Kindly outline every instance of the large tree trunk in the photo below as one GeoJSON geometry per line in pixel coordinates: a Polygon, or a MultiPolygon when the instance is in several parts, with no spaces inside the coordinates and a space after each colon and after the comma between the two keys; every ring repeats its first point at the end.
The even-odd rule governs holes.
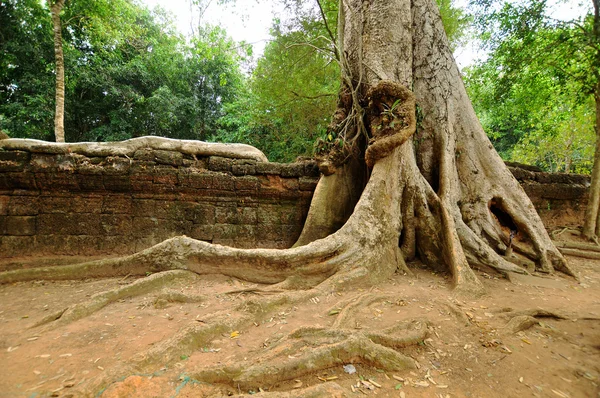
{"type": "MultiPolygon", "coordinates": [[[[475,291],[481,288],[471,270],[471,266],[486,266],[501,271],[516,270],[512,263],[523,264],[525,258],[534,262],[539,271],[551,272],[555,267],[569,274],[573,274],[550,240],[531,202],[495,151],[478,121],[468,98],[457,67],[450,51],[437,8],[431,0],[417,0],[410,2],[405,0],[364,2],[356,0],[342,2],[340,34],[347,61],[344,72],[361,102],[367,103],[366,91],[381,81],[398,82],[413,89],[422,118],[415,135],[390,156],[403,156],[404,168],[391,170],[389,180],[399,179],[399,206],[389,209],[385,217],[400,219],[398,237],[404,258],[411,259],[417,256],[432,267],[444,266],[452,272],[456,284],[475,291]]],[[[322,179],[312,205],[322,207],[324,203],[319,194],[328,190],[322,186],[336,184],[336,178],[322,179]]],[[[311,214],[328,214],[333,211],[326,206],[321,209],[311,208],[311,214]]],[[[310,217],[304,229],[313,229],[310,217]]],[[[329,206],[339,206],[339,200],[329,202],[329,206]]],[[[338,173],[343,174],[348,169],[340,168],[338,173]]]]}
{"type": "Polygon", "coordinates": [[[64,129],[65,86],[64,67],[64,60],[62,38],[62,28],[60,16],[65,0],[48,0],[53,26],[54,47],[55,55],[55,71],[56,75],[55,90],[55,108],[54,129],[56,142],[65,142],[64,129]]]}
{"type": "Polygon", "coordinates": [[[597,240],[597,236],[600,235],[600,216],[599,212],[600,200],[600,83],[599,83],[595,93],[596,117],[595,131],[596,133],[596,145],[594,159],[594,164],[591,176],[591,184],[589,192],[588,203],[586,208],[584,225],[583,230],[583,235],[590,240],[597,240]]]}

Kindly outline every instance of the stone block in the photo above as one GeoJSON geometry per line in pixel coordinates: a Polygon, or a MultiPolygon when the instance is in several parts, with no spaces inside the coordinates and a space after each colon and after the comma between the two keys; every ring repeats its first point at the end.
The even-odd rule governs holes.
{"type": "Polygon", "coordinates": [[[218,173],[213,176],[212,189],[217,190],[229,191],[233,191],[235,187],[234,182],[234,177],[224,173],[218,173]]]}
{"type": "Polygon", "coordinates": [[[156,208],[156,204],[155,200],[151,199],[140,199],[136,198],[132,200],[132,215],[135,217],[139,217],[150,216],[154,215],[156,208]]]}
{"type": "Polygon", "coordinates": [[[304,164],[302,163],[292,163],[288,164],[284,164],[282,167],[281,172],[281,176],[284,177],[300,177],[304,175],[304,164]]]}
{"type": "Polygon", "coordinates": [[[281,225],[281,214],[279,206],[275,205],[260,205],[257,209],[257,223],[264,225],[281,225]]]}
{"type": "Polygon", "coordinates": [[[42,172],[49,172],[57,169],[57,159],[55,155],[47,154],[35,153],[31,154],[30,165],[30,170],[35,173],[42,172]]]}
{"type": "Polygon", "coordinates": [[[283,186],[286,190],[295,191],[299,190],[299,182],[297,178],[284,178],[286,179],[282,179],[282,184],[283,186]]]}
{"type": "Polygon", "coordinates": [[[217,240],[235,240],[239,234],[239,229],[237,225],[223,224],[215,224],[213,228],[213,242],[218,243],[217,240]]]}
{"type": "Polygon", "coordinates": [[[219,206],[215,207],[215,224],[240,224],[240,218],[238,214],[238,210],[236,204],[228,204],[224,206],[219,206]]]}
{"type": "Polygon", "coordinates": [[[2,173],[2,176],[5,176],[5,181],[3,184],[0,180],[3,189],[15,189],[34,190],[38,189],[38,185],[36,184],[35,175],[26,170],[22,172],[12,172],[2,173]]]}
{"type": "Polygon", "coordinates": [[[214,232],[214,225],[194,225],[191,230],[190,237],[195,239],[209,242],[213,242],[214,232]]]}
{"type": "Polygon", "coordinates": [[[236,191],[256,192],[260,185],[260,181],[257,177],[251,176],[246,176],[242,177],[238,177],[234,179],[234,186],[236,191]]]}
{"type": "Polygon", "coordinates": [[[193,172],[188,175],[184,184],[188,184],[191,188],[202,189],[212,189],[214,176],[213,174],[205,173],[197,173],[193,172]]]}
{"type": "Polygon", "coordinates": [[[22,165],[29,161],[30,157],[30,153],[28,152],[16,150],[6,150],[0,149],[0,162],[10,162],[20,164],[22,165]]]}
{"type": "Polygon", "coordinates": [[[301,224],[304,217],[304,213],[302,208],[296,205],[283,205],[280,207],[281,221],[282,224],[292,224],[296,225],[301,224]]]}
{"type": "Polygon", "coordinates": [[[312,160],[314,161],[308,161],[304,163],[304,176],[308,177],[319,178],[320,176],[320,172],[317,161],[312,160]]]}
{"type": "Polygon", "coordinates": [[[36,234],[36,217],[32,216],[5,216],[5,231],[6,235],[19,236],[32,236],[36,234]]]}
{"type": "Polygon", "coordinates": [[[131,179],[130,179],[129,175],[105,174],[103,177],[103,184],[106,190],[110,191],[119,192],[130,192],[132,189],[131,179]]]}
{"type": "Polygon", "coordinates": [[[8,214],[8,210],[9,202],[11,197],[7,195],[0,195],[0,216],[2,215],[6,215],[8,214]]]}
{"type": "Polygon", "coordinates": [[[127,237],[132,228],[132,217],[128,215],[118,214],[100,214],[101,226],[103,235],[107,235],[112,236],[120,235],[124,237],[127,237]]]}
{"type": "Polygon", "coordinates": [[[65,214],[55,213],[53,214],[41,214],[37,217],[38,221],[38,233],[50,235],[52,234],[59,235],[93,235],[97,236],[102,234],[102,230],[100,218],[95,214],[65,214]]]}
{"type": "Polygon", "coordinates": [[[174,166],[181,166],[183,163],[183,154],[179,152],[174,151],[162,150],[154,150],[154,158],[156,163],[174,166]]]}
{"type": "Polygon", "coordinates": [[[104,200],[103,196],[97,195],[99,196],[73,196],[70,207],[72,212],[77,213],[89,213],[98,214],[102,213],[102,211],[104,200]]]}
{"type": "Polygon", "coordinates": [[[262,224],[258,224],[256,228],[256,232],[257,240],[263,241],[267,241],[276,242],[282,240],[282,225],[275,225],[271,224],[267,225],[262,224]]]}
{"type": "Polygon", "coordinates": [[[233,161],[234,160],[226,158],[215,156],[210,156],[208,164],[208,169],[212,171],[223,172],[230,172],[232,167],[233,161]]]}
{"type": "Polygon", "coordinates": [[[56,213],[71,213],[71,205],[73,198],[69,196],[41,196],[39,199],[39,214],[56,213]]]}
{"type": "Polygon", "coordinates": [[[254,164],[234,164],[231,169],[233,174],[237,176],[241,176],[252,175],[256,174],[256,168],[254,164]]]}
{"type": "Polygon", "coordinates": [[[81,174],[79,169],[79,173],[75,174],[75,177],[80,190],[85,191],[103,191],[105,190],[103,177],[101,173],[95,174],[81,174]]]}
{"type": "Polygon", "coordinates": [[[0,236],[0,258],[12,257],[19,256],[25,256],[33,254],[36,250],[36,238],[33,236],[0,236]]]}
{"type": "Polygon", "coordinates": [[[161,223],[159,219],[155,217],[133,217],[132,222],[132,235],[135,237],[144,237],[148,236],[155,235],[161,230],[161,223]]]}
{"type": "Polygon", "coordinates": [[[258,223],[257,207],[238,207],[237,210],[240,223],[246,225],[254,225],[258,223]]]}
{"type": "Polygon", "coordinates": [[[185,219],[191,221],[195,224],[215,224],[215,208],[213,205],[204,203],[198,203],[188,202],[184,208],[185,215],[185,219]]]}
{"type": "Polygon", "coordinates": [[[300,177],[298,181],[299,185],[299,189],[303,191],[309,191],[314,192],[318,183],[319,179],[320,178],[310,177],[306,177],[302,176],[304,177],[300,177]]]}
{"type": "Polygon", "coordinates": [[[13,196],[10,198],[10,202],[8,206],[8,215],[23,216],[32,216],[38,214],[39,204],[39,196],[13,196]]]}
{"type": "Polygon", "coordinates": [[[135,151],[133,155],[133,159],[140,161],[149,161],[153,162],[155,158],[154,151],[151,149],[147,148],[143,148],[135,151]]]}
{"type": "Polygon", "coordinates": [[[129,174],[132,163],[130,159],[124,157],[116,156],[111,156],[104,158],[102,163],[103,167],[103,174],[106,175],[112,175],[112,176],[129,174]]]}
{"type": "Polygon", "coordinates": [[[127,195],[108,195],[103,197],[102,210],[102,214],[132,214],[132,200],[131,196],[127,195]]]}
{"type": "Polygon", "coordinates": [[[135,252],[135,245],[136,243],[133,237],[129,236],[117,235],[119,236],[106,236],[98,240],[98,254],[125,255],[131,254],[135,252]]]}
{"type": "Polygon", "coordinates": [[[65,172],[49,171],[45,172],[35,173],[35,177],[37,188],[41,190],[52,191],[66,190],[67,191],[78,191],[79,187],[77,175],[71,172],[65,172]]]}
{"type": "Polygon", "coordinates": [[[176,187],[178,183],[178,174],[177,170],[171,167],[163,166],[157,166],[154,171],[154,176],[153,180],[154,184],[161,184],[168,185],[172,187],[176,187]]]}
{"type": "Polygon", "coordinates": [[[274,175],[280,175],[281,173],[282,167],[283,165],[279,163],[263,162],[258,162],[255,167],[256,171],[257,174],[274,175]]]}

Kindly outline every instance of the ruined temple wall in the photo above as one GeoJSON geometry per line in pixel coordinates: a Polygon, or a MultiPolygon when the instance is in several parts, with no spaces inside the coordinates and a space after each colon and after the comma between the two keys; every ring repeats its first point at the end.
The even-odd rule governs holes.
{"type": "Polygon", "coordinates": [[[549,173],[531,170],[520,167],[508,167],[527,194],[541,217],[547,229],[551,230],[563,226],[578,227],[583,225],[585,211],[590,183],[590,176],[562,173],[549,173]]]}
{"type": "MultiPolygon", "coordinates": [[[[185,235],[210,242],[237,247],[262,247],[281,248],[290,247],[300,234],[319,175],[316,164],[310,161],[290,164],[264,163],[258,161],[187,155],[175,151],[140,149],[132,157],[122,156],[90,157],[72,153],[42,153],[0,149],[0,257],[36,255],[96,255],[133,253],[176,235],[185,235]]],[[[590,177],[566,174],[551,174],[510,167],[549,228],[565,225],[582,225],[590,177]]]]}
{"type": "Polygon", "coordinates": [[[88,255],[133,253],[176,235],[185,235],[209,242],[238,247],[263,247],[282,248],[291,246],[299,236],[318,178],[318,169],[313,162],[282,164],[215,157],[195,157],[172,151],[138,150],[133,157],[88,157],[73,153],[61,154],[33,153],[20,150],[0,150],[0,257],[35,255],[88,255]]]}

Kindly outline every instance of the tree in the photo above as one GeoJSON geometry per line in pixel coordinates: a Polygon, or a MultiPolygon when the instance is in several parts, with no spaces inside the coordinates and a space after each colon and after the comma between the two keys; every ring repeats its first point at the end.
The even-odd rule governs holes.
{"type": "MultiPolygon", "coordinates": [[[[291,11],[289,17],[275,20],[271,29],[272,40],[267,44],[264,54],[259,59],[248,81],[246,90],[240,93],[236,101],[227,106],[227,111],[220,123],[220,130],[210,139],[221,142],[242,142],[261,148],[272,161],[290,161],[299,156],[312,156],[316,139],[328,140],[327,126],[336,106],[336,99],[340,84],[340,67],[335,45],[337,31],[338,1],[302,2],[289,0],[283,2],[291,11]]],[[[444,25],[452,49],[462,45],[467,37],[469,17],[449,0],[437,0],[444,25]]]]}
{"type": "Polygon", "coordinates": [[[506,70],[501,70],[505,80],[510,80],[516,70],[530,68],[539,69],[541,65],[555,81],[553,86],[563,88],[562,95],[567,96],[569,103],[584,107],[593,99],[595,106],[595,118],[596,148],[592,173],[592,184],[582,233],[589,239],[597,240],[597,235],[600,231],[598,217],[600,202],[600,156],[599,137],[600,81],[600,1],[592,0],[593,12],[589,13],[579,20],[563,22],[557,21],[547,16],[547,2],[543,0],[531,0],[518,5],[505,3],[499,11],[494,8],[490,0],[476,0],[472,3],[483,9],[492,8],[492,12],[480,11],[478,21],[485,24],[490,23],[495,27],[486,34],[486,42],[495,53],[505,54],[504,63],[506,70]]]}
{"type": "MultiPolygon", "coordinates": [[[[574,27],[548,27],[540,28],[525,40],[514,34],[506,36],[499,45],[491,50],[486,60],[469,67],[464,71],[467,89],[483,127],[500,155],[507,160],[536,165],[550,172],[569,172],[590,173],[592,164],[594,131],[593,126],[594,101],[582,87],[581,82],[571,77],[575,66],[561,60],[549,60],[547,55],[556,44],[559,36],[569,34],[574,27]]],[[[513,26],[520,23],[513,18],[522,14],[515,14],[511,19],[513,26]]]]}
{"type": "MultiPolygon", "coordinates": [[[[322,177],[316,189],[304,230],[296,247],[283,250],[230,248],[178,236],[131,256],[101,260],[67,267],[11,271],[0,274],[3,283],[40,277],[53,279],[175,270],[163,274],[164,278],[183,269],[201,274],[218,273],[272,285],[261,292],[274,293],[247,305],[265,312],[279,304],[305,300],[316,293],[374,284],[399,270],[409,272],[404,261],[417,257],[429,267],[450,271],[458,293],[471,296],[483,293],[483,287],[472,268],[484,267],[503,272],[527,273],[520,263],[531,263],[542,272],[560,271],[575,275],[561,254],[556,250],[531,202],[492,147],[474,113],[453,59],[436,4],[431,0],[379,0],[375,1],[350,0],[340,3],[339,50],[343,80],[337,109],[329,129],[334,144],[321,151],[322,177]]],[[[405,327],[406,341],[398,329],[349,337],[337,322],[331,329],[312,329],[313,335],[338,339],[302,358],[302,366],[295,360],[279,368],[263,365],[205,370],[197,378],[245,385],[260,378],[284,372],[288,378],[333,365],[337,359],[360,360],[385,370],[414,365],[414,361],[395,350],[420,338],[405,327]]],[[[221,313],[194,325],[149,351],[137,365],[145,366],[171,360],[229,328],[253,321],[250,312],[234,320],[221,313]]],[[[53,321],[89,314],[98,304],[89,304],[62,311],[53,321]]]]}
{"type": "Polygon", "coordinates": [[[56,142],[65,142],[64,133],[64,119],[65,97],[65,79],[64,70],[65,70],[63,49],[62,36],[62,25],[60,15],[65,4],[65,0],[48,0],[48,4],[51,13],[52,19],[54,43],[56,84],[55,85],[55,105],[54,128],[56,142]]]}
{"type": "MultiPolygon", "coordinates": [[[[203,27],[189,42],[176,31],[168,15],[158,10],[152,11],[129,0],[114,0],[76,1],[66,2],[61,15],[63,21],[62,38],[63,59],[68,66],[65,71],[64,101],[67,111],[64,117],[65,139],[70,142],[122,140],[142,135],[159,135],[175,138],[208,139],[208,133],[216,130],[217,120],[223,116],[223,108],[233,101],[242,85],[243,77],[240,66],[243,61],[245,46],[234,42],[218,27],[203,27]]],[[[15,137],[52,140],[52,127],[56,77],[52,38],[49,34],[52,24],[50,14],[39,1],[3,1],[0,11],[1,59],[0,72],[0,127],[15,137]]]]}
{"type": "Polygon", "coordinates": [[[597,241],[597,238],[600,233],[600,131],[600,0],[592,0],[594,8],[594,13],[591,29],[583,28],[584,44],[592,49],[589,59],[590,60],[591,72],[588,76],[590,82],[590,86],[593,90],[595,105],[595,119],[596,145],[594,159],[594,166],[592,171],[590,191],[583,229],[583,233],[588,239],[597,241]]]}

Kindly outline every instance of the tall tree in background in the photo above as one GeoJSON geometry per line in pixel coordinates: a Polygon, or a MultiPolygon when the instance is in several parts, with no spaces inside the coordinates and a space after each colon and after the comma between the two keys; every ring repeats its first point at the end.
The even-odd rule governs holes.
{"type": "MultiPolygon", "coordinates": [[[[224,115],[223,108],[235,99],[243,84],[243,76],[240,68],[246,47],[234,42],[219,27],[203,27],[189,42],[177,32],[169,16],[160,10],[152,11],[129,0],[73,1],[65,3],[61,16],[63,21],[62,38],[64,59],[68,67],[64,72],[66,81],[64,102],[67,111],[64,115],[65,137],[67,141],[108,141],[121,140],[143,135],[159,135],[174,138],[205,139],[217,129],[217,121],[224,115]]],[[[33,0],[9,0],[0,3],[0,110],[0,127],[14,137],[53,140],[53,129],[56,71],[53,48],[51,15],[41,2],[33,0]]]]}
{"type": "MultiPolygon", "coordinates": [[[[580,120],[574,120],[580,125],[595,125],[596,145],[592,174],[592,182],[583,232],[587,238],[595,240],[599,232],[598,209],[600,203],[600,94],[600,29],[599,0],[592,0],[593,11],[578,20],[560,22],[548,16],[548,5],[546,0],[531,0],[515,5],[507,2],[500,8],[493,7],[497,4],[489,0],[477,0],[472,3],[478,9],[479,21],[482,30],[487,30],[484,40],[492,51],[492,56],[487,65],[498,76],[494,79],[498,84],[490,90],[480,78],[480,67],[470,73],[476,90],[485,97],[491,92],[497,94],[493,100],[500,104],[507,99],[525,100],[530,104],[506,102],[508,112],[499,112],[497,120],[506,127],[504,132],[497,130],[500,139],[518,140],[524,138],[539,145],[540,140],[530,140],[536,135],[547,135],[548,131],[535,131],[538,123],[544,124],[555,111],[562,112],[565,119],[583,116],[580,120]],[[540,122],[531,119],[531,106],[536,100],[540,109],[546,108],[545,115],[541,115],[540,122]],[[516,104],[517,111],[529,113],[511,119],[516,104]],[[516,92],[524,93],[528,85],[532,92],[528,95],[512,95],[516,92]],[[523,126],[523,132],[515,134],[515,126],[523,126]],[[589,121],[587,114],[594,114],[595,122],[589,121]]],[[[544,130],[554,130],[560,125],[560,121],[551,124],[544,130]]],[[[489,114],[494,105],[489,103],[483,113],[489,114]]],[[[569,123],[563,123],[566,133],[571,134],[569,123]]],[[[565,159],[565,168],[570,169],[571,159],[565,159]]],[[[571,145],[573,140],[566,140],[566,145],[571,145]]],[[[538,145],[535,150],[544,149],[538,145]]]]}
{"type": "Polygon", "coordinates": [[[65,142],[64,120],[65,104],[65,71],[63,47],[62,36],[62,25],[60,16],[66,0],[48,0],[48,4],[51,14],[53,31],[55,62],[55,73],[56,77],[55,88],[55,104],[54,131],[56,142],[65,142]]]}
{"type": "Polygon", "coordinates": [[[595,116],[596,146],[594,158],[594,167],[592,171],[591,184],[583,231],[584,236],[591,240],[598,242],[598,237],[600,234],[600,132],[600,0],[592,0],[594,8],[593,18],[591,24],[591,28],[582,27],[582,33],[585,38],[586,47],[590,49],[591,70],[588,78],[593,92],[595,103],[595,116]]]}

